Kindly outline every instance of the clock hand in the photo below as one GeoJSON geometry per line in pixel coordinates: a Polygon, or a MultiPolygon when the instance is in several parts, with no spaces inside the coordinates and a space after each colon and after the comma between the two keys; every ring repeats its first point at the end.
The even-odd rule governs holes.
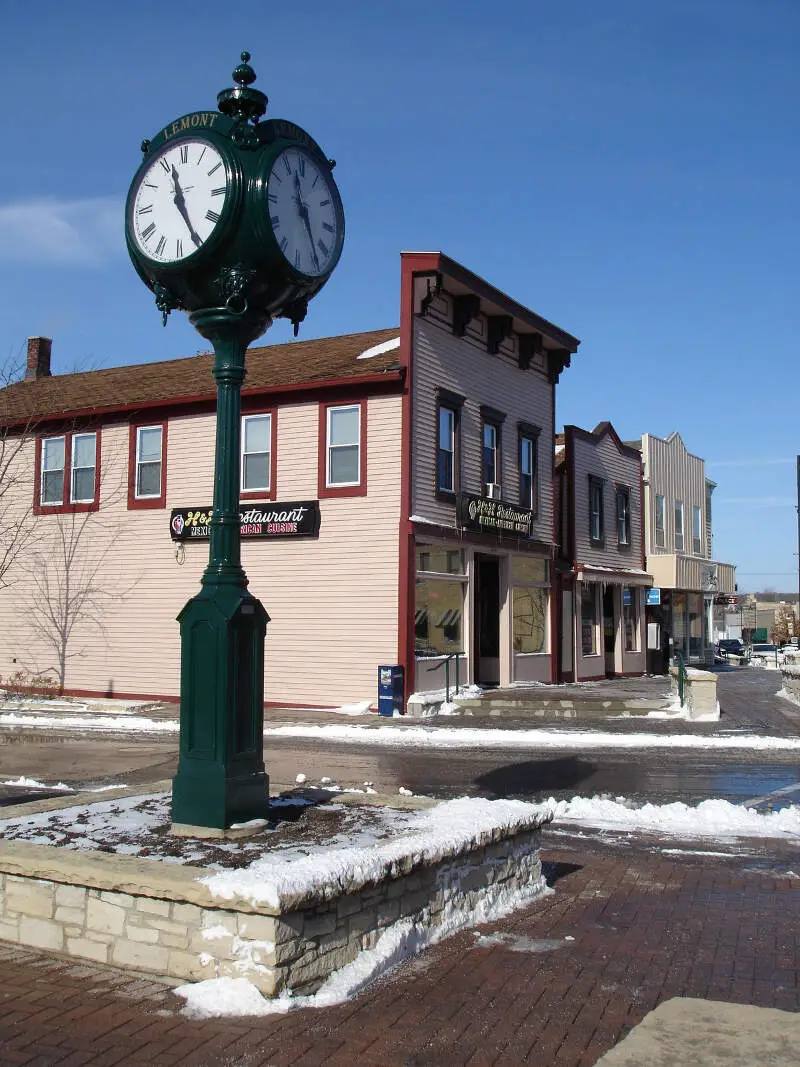
{"type": "Polygon", "coordinates": [[[175,166],[172,164],[172,177],[174,188],[173,201],[187,226],[192,240],[196,247],[200,247],[202,241],[194,229],[191,223],[186,206],[184,193],[180,186],[177,172],[175,166]]]}
{"type": "Polygon", "coordinates": [[[308,208],[302,200],[300,183],[298,174],[295,171],[295,182],[296,200],[299,214],[304,223],[307,234],[310,242],[312,255],[318,271],[320,268],[319,262],[310,225],[308,208]]]}

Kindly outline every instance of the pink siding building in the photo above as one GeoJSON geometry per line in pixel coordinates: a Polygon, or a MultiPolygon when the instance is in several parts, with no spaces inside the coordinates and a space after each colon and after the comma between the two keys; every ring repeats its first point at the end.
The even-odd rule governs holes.
{"type": "MultiPolygon", "coordinates": [[[[552,485],[555,384],[579,344],[575,338],[523,307],[441,253],[404,253],[401,258],[400,328],[250,349],[242,408],[241,502],[244,564],[251,588],[270,614],[266,641],[264,701],[274,705],[333,706],[376,699],[377,666],[398,663],[405,671],[405,694],[441,687],[446,666],[458,658],[460,678],[488,685],[556,680],[555,606],[551,594],[556,546],[552,485]]],[[[47,339],[31,339],[27,378],[0,392],[0,420],[18,449],[10,508],[32,533],[0,587],[0,676],[46,672],[72,693],[177,699],[179,689],[179,634],[175,616],[195,592],[208,557],[207,524],[213,481],[215,396],[209,356],[51,377],[47,339]],[[65,597],[65,584],[86,594],[81,604],[65,597]]]]}

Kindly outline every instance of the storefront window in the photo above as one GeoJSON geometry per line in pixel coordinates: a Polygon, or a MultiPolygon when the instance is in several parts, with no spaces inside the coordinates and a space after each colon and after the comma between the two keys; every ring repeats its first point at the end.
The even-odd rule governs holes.
{"type": "Polygon", "coordinates": [[[464,650],[462,630],[466,585],[463,580],[466,570],[463,550],[442,545],[419,544],[416,551],[416,563],[417,575],[415,601],[415,648],[417,656],[441,656],[464,650]]]}
{"type": "Polygon", "coordinates": [[[687,595],[688,607],[689,647],[689,655],[693,660],[702,657],[703,645],[704,599],[702,595],[691,594],[687,595]]]}
{"type": "Polygon", "coordinates": [[[534,587],[515,587],[512,591],[513,615],[513,647],[515,653],[524,654],[541,653],[546,651],[548,593],[546,589],[534,587]]]}
{"type": "Polygon", "coordinates": [[[548,561],[543,559],[531,556],[514,556],[511,560],[512,584],[531,583],[548,584],[548,561]]]}
{"type": "Polygon", "coordinates": [[[584,583],[581,586],[581,648],[584,656],[597,654],[597,585],[584,583]]]}
{"type": "Polygon", "coordinates": [[[675,655],[679,652],[685,656],[686,652],[686,593],[676,591],[673,595],[672,610],[672,623],[673,629],[672,634],[675,655]]]}
{"type": "Polygon", "coordinates": [[[637,588],[623,588],[623,616],[625,640],[625,651],[639,651],[639,616],[638,612],[639,596],[637,588]]]}

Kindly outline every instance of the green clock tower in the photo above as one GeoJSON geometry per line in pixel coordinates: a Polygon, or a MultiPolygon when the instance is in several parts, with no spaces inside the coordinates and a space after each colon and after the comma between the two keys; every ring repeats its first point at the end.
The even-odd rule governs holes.
{"type": "Polygon", "coordinates": [[[217,94],[218,110],[199,110],[169,122],[141,146],[144,158],[132,182],[126,204],[126,242],[135,270],[153,293],[165,324],[172,309],[186,311],[194,328],[213,345],[217,403],[216,451],[209,560],[198,593],[178,615],[181,629],[180,757],[173,785],[173,832],[221,836],[234,824],[266,816],[269,786],[263,759],[264,639],[269,618],[263,606],[248,590],[240,552],[240,393],[246,373],[246,349],[278,316],[290,319],[296,332],[312,297],[322,288],[340,259],[344,237],[344,213],[332,172],[334,164],[302,128],[286,120],[263,120],[268,98],[252,86],[256,77],[245,51],[233,74],[234,86],[217,94]]]}

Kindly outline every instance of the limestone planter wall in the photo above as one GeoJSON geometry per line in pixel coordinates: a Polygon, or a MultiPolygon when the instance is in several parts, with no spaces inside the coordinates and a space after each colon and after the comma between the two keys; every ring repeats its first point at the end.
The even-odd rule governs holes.
{"type": "MultiPolygon", "coordinates": [[[[686,671],[686,677],[684,689],[684,703],[690,719],[713,717],[719,717],[719,711],[717,697],[717,675],[712,672],[690,667],[686,671]]],[[[678,695],[678,666],[670,666],[670,675],[673,694],[678,695]]]]}
{"type": "Polygon", "coordinates": [[[242,899],[220,901],[199,879],[210,873],[201,869],[102,853],[69,852],[57,847],[0,841],[0,939],[186,981],[225,976],[246,977],[266,995],[273,996],[288,988],[295,992],[313,992],[329,974],[353,960],[362,949],[371,948],[390,925],[404,918],[435,928],[446,922],[453,907],[463,903],[473,910],[496,902],[541,880],[538,821],[518,831],[493,831],[456,855],[442,856],[438,862],[421,862],[412,856],[382,882],[362,886],[357,892],[330,894],[330,890],[271,909],[242,899]]]}
{"type": "Polygon", "coordinates": [[[782,674],[783,690],[798,703],[800,703],[800,665],[794,665],[782,668],[782,674]]]}

